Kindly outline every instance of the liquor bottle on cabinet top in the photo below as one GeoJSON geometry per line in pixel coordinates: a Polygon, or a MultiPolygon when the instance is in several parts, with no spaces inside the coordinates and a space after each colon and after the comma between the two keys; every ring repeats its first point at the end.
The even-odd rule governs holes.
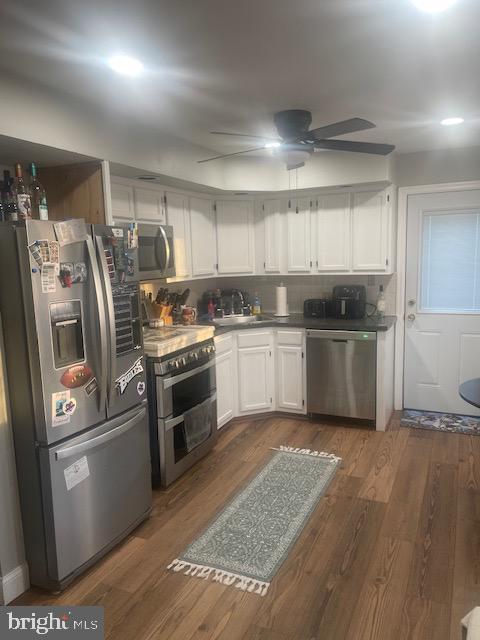
{"type": "Polygon", "coordinates": [[[23,178],[22,168],[20,163],[15,163],[15,170],[14,193],[15,194],[18,211],[18,218],[21,220],[30,219],[32,215],[31,198],[29,190],[23,178]]]}
{"type": "Polygon", "coordinates": [[[32,210],[32,217],[42,220],[48,220],[48,209],[45,189],[39,181],[37,177],[37,169],[35,163],[31,162],[29,168],[31,177],[30,186],[29,184],[30,190],[32,210]]]}
{"type": "Polygon", "coordinates": [[[4,170],[3,174],[4,176],[4,180],[2,193],[2,197],[4,208],[5,219],[12,221],[18,221],[18,210],[17,203],[15,195],[13,191],[13,178],[11,178],[9,170],[4,170]]]}

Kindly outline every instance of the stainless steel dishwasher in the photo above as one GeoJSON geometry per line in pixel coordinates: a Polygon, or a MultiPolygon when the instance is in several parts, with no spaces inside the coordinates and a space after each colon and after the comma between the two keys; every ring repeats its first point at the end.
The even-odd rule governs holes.
{"type": "Polygon", "coordinates": [[[307,346],[306,350],[307,362],[307,412],[313,413],[374,420],[376,399],[376,332],[325,330],[307,330],[307,346]]]}

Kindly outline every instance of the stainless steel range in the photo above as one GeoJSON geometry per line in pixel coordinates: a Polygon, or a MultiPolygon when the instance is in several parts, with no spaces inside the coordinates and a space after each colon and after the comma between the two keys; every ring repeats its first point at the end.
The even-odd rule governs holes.
{"type": "Polygon", "coordinates": [[[149,388],[150,435],[152,471],[152,481],[154,486],[167,487],[209,451],[214,446],[217,436],[215,353],[213,337],[206,340],[157,357],[149,357],[147,361],[147,376],[149,388]]]}

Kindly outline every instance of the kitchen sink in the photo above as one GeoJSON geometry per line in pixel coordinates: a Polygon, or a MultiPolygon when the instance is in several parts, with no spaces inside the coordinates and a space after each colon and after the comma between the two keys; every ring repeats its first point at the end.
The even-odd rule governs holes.
{"type": "Polygon", "coordinates": [[[215,318],[213,321],[214,324],[218,326],[227,326],[249,324],[254,324],[270,322],[275,321],[275,318],[262,314],[257,315],[245,316],[226,316],[222,318],[215,318]]]}

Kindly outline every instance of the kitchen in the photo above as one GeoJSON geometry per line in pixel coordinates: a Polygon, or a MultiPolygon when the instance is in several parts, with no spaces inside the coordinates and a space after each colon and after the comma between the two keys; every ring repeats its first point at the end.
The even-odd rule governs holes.
{"type": "MultiPolygon", "coordinates": [[[[479,461],[477,397],[466,384],[478,378],[478,232],[480,147],[474,106],[452,104],[402,132],[352,84],[350,107],[339,100],[325,109],[312,86],[301,99],[285,86],[276,108],[271,58],[258,71],[270,104],[219,114],[198,95],[191,106],[182,91],[190,84],[186,72],[162,81],[178,112],[159,99],[155,116],[138,96],[137,88],[155,95],[161,73],[144,54],[145,64],[97,57],[76,67],[68,55],[54,62],[69,91],[57,97],[42,57],[35,81],[9,71],[5,77],[10,112],[18,105],[18,119],[3,118],[0,130],[0,164],[4,174],[0,254],[2,474],[0,504],[7,515],[0,529],[1,600],[15,606],[103,606],[106,637],[277,637],[460,637],[461,621],[478,603],[474,544],[479,461]],[[377,581],[386,580],[384,605],[369,611],[377,581]],[[425,581],[420,578],[422,545],[431,537],[425,581]],[[440,118],[463,113],[466,121],[441,125],[440,118]],[[31,197],[33,219],[20,208],[26,197],[31,197]],[[248,521],[251,550],[240,541],[248,521]],[[39,127],[28,109],[34,95],[39,127]],[[438,495],[442,508],[430,511],[431,500],[438,495]],[[323,601],[323,613],[316,616],[314,602],[323,601]],[[289,515],[286,504],[298,506],[297,516],[289,515]],[[351,549],[346,570],[340,560],[351,549]],[[257,496],[254,513],[248,495],[257,496]]],[[[176,34],[189,32],[191,53],[200,46],[209,65],[218,50],[230,51],[223,68],[242,77],[262,39],[256,28],[241,68],[226,37],[229,11],[246,27],[249,13],[213,2],[225,31],[207,46],[209,27],[197,9],[205,37],[193,33],[185,7],[168,15],[172,29],[161,49],[176,34]]],[[[420,40],[426,28],[441,39],[455,26],[467,30],[478,10],[466,1],[433,16],[402,0],[397,16],[420,40]]],[[[162,10],[142,7],[142,34],[154,38],[162,10]]],[[[4,41],[5,62],[14,50],[21,66],[32,58],[9,37],[4,41]]],[[[78,26],[52,2],[50,19],[78,26]]],[[[399,38],[391,10],[385,9],[384,26],[399,38]]],[[[338,30],[340,14],[316,8],[338,30]]],[[[308,32],[309,2],[302,3],[301,27],[308,32]]],[[[22,6],[9,8],[14,24],[22,18],[22,6]]],[[[106,1],[105,9],[118,28],[123,28],[106,1]]],[[[405,77],[403,90],[422,92],[405,77]]],[[[377,86],[376,99],[390,102],[377,86]]],[[[375,54],[363,40],[370,62],[375,54]]]]}

